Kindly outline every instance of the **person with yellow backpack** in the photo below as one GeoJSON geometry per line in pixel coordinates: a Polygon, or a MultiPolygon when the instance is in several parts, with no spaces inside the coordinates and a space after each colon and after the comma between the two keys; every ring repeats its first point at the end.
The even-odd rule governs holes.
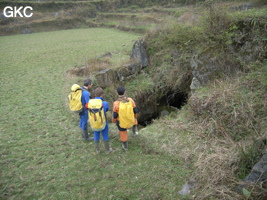
{"type": "Polygon", "coordinates": [[[69,106],[71,111],[75,113],[78,113],[80,118],[79,127],[81,128],[82,138],[87,141],[91,141],[95,139],[93,137],[89,137],[88,128],[88,111],[86,107],[85,109],[85,105],[89,102],[90,98],[90,92],[88,91],[92,86],[92,82],[89,78],[84,81],[84,85],[85,86],[81,87],[77,84],[73,84],[71,88],[71,91],[68,96],[69,102],[69,106]]]}
{"type": "MultiPolygon", "coordinates": [[[[116,124],[118,128],[120,136],[120,140],[122,141],[122,146],[125,151],[128,151],[128,134],[127,129],[133,128],[133,131],[136,130],[137,122],[137,117],[138,109],[133,99],[129,97],[126,96],[125,88],[122,86],[117,87],[117,92],[119,96],[118,100],[116,100],[113,104],[113,115],[112,122],[116,124]]],[[[133,132],[134,136],[135,135],[137,133],[133,132]]]]}
{"type": "Polygon", "coordinates": [[[89,115],[89,122],[91,127],[94,132],[94,139],[96,151],[96,155],[100,153],[100,134],[102,131],[102,135],[104,142],[106,153],[107,154],[111,153],[113,151],[109,144],[109,137],[108,133],[109,131],[108,122],[106,114],[109,109],[109,105],[108,102],[104,101],[103,96],[104,92],[102,88],[98,87],[94,90],[95,98],[96,99],[90,99],[86,107],[88,109],[89,115]]]}

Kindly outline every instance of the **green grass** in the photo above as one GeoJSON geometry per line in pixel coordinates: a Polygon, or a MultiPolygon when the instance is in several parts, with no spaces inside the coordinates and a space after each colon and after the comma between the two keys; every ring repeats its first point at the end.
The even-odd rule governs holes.
{"type": "Polygon", "coordinates": [[[65,72],[75,66],[81,64],[87,60],[109,52],[113,54],[112,61],[114,65],[118,65],[123,59],[128,59],[133,42],[140,36],[114,30],[102,29],[81,29],[1,37],[0,63],[1,81],[0,153],[1,158],[0,199],[151,199],[155,198],[162,199],[178,199],[178,192],[189,175],[189,171],[182,168],[183,164],[179,159],[175,159],[163,152],[151,150],[146,146],[149,142],[149,135],[141,135],[137,138],[129,138],[129,153],[123,153],[116,128],[112,123],[110,127],[111,145],[115,152],[107,156],[103,151],[98,157],[94,153],[94,144],[90,142],[82,142],[78,125],[78,116],[71,114],[67,106],[67,95],[70,85],[79,79],[66,77],[65,72]]]}

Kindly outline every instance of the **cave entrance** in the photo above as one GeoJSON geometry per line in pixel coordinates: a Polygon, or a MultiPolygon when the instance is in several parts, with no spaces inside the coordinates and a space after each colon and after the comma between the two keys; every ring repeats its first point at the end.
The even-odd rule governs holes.
{"type": "Polygon", "coordinates": [[[184,105],[187,103],[188,95],[187,93],[183,93],[175,91],[176,92],[173,91],[169,92],[164,96],[164,98],[163,96],[159,102],[160,106],[169,106],[179,109],[184,105]]]}
{"type": "MultiPolygon", "coordinates": [[[[153,120],[164,116],[169,114],[174,111],[177,111],[177,109],[181,109],[187,102],[189,94],[175,91],[169,91],[163,96],[157,99],[155,99],[155,103],[153,109],[151,106],[147,105],[142,105],[141,108],[142,110],[147,108],[151,112],[146,112],[150,114],[144,114],[145,116],[140,117],[140,120],[138,120],[138,123],[143,126],[145,126],[151,124],[153,120]]],[[[149,105],[149,102],[145,103],[149,105]]]]}

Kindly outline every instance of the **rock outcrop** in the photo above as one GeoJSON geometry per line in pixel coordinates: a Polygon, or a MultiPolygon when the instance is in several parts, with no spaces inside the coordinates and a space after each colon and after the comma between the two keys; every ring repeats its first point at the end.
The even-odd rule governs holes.
{"type": "Polygon", "coordinates": [[[229,59],[225,58],[224,55],[223,51],[219,48],[214,48],[216,49],[210,49],[197,55],[195,55],[191,58],[191,62],[190,62],[192,70],[192,75],[196,79],[192,81],[198,80],[197,87],[199,87],[205,85],[211,81],[222,77],[229,77],[235,75],[238,70],[240,70],[240,64],[236,63],[229,63],[229,59]]]}
{"type": "Polygon", "coordinates": [[[95,75],[95,79],[97,83],[99,86],[104,88],[116,83],[121,82],[122,82],[131,78],[138,74],[141,70],[142,68],[140,64],[141,63],[130,63],[132,64],[127,64],[122,66],[115,69],[106,69],[96,73],[95,75]]]}
{"type": "Polygon", "coordinates": [[[264,181],[266,186],[267,178],[267,149],[266,149],[264,154],[258,163],[255,164],[251,171],[249,175],[244,179],[243,184],[239,185],[238,190],[240,193],[244,187],[248,184],[260,182],[264,183],[264,181]]]}
{"type": "Polygon", "coordinates": [[[116,72],[112,69],[107,69],[103,70],[99,72],[95,75],[95,79],[97,83],[97,85],[104,88],[113,84],[117,82],[118,80],[118,78],[116,72]]]}
{"type": "Polygon", "coordinates": [[[131,60],[135,60],[140,63],[142,67],[144,67],[148,66],[149,62],[148,64],[148,58],[146,50],[147,46],[145,42],[142,40],[137,40],[134,44],[132,50],[131,56],[130,58],[131,60]]]}
{"type": "Polygon", "coordinates": [[[240,70],[244,70],[243,66],[247,63],[266,59],[266,40],[264,40],[267,27],[266,18],[258,18],[253,19],[248,17],[247,19],[238,21],[236,25],[237,29],[231,33],[235,36],[230,39],[229,44],[225,45],[218,45],[210,48],[198,54],[192,56],[191,61],[192,74],[195,80],[199,81],[198,86],[199,87],[203,86],[211,81],[222,77],[226,77],[233,76],[240,70]],[[255,24],[257,24],[260,29],[254,29],[255,24]],[[234,56],[237,59],[233,59],[234,56]]]}
{"type": "Polygon", "coordinates": [[[145,42],[141,40],[137,40],[134,44],[132,49],[132,53],[130,57],[130,62],[129,64],[125,64],[115,69],[106,69],[96,73],[95,76],[96,81],[99,86],[104,87],[104,88],[116,83],[125,81],[137,75],[144,67],[148,66],[148,58],[146,50],[146,44],[145,42]]]}

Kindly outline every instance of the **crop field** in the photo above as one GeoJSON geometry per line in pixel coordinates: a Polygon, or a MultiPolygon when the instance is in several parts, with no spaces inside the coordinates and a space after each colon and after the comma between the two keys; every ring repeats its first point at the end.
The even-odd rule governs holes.
{"type": "Polygon", "coordinates": [[[109,52],[113,54],[112,65],[116,66],[121,62],[128,59],[133,43],[140,36],[114,30],[97,28],[93,29],[66,30],[62,31],[0,37],[1,47],[0,51],[1,97],[0,107],[1,111],[0,120],[0,163],[1,167],[0,188],[0,199],[154,199],[178,199],[178,191],[189,176],[189,169],[183,169],[181,161],[151,150],[147,145],[148,136],[142,135],[136,138],[130,138],[129,143],[130,150],[126,153],[122,151],[116,127],[110,123],[110,131],[111,145],[114,150],[113,154],[107,155],[102,151],[100,155],[95,155],[94,143],[82,141],[80,131],[78,127],[78,116],[71,114],[67,106],[67,95],[71,85],[79,79],[66,76],[66,71],[77,65],[81,65],[87,60],[109,52]]]}

